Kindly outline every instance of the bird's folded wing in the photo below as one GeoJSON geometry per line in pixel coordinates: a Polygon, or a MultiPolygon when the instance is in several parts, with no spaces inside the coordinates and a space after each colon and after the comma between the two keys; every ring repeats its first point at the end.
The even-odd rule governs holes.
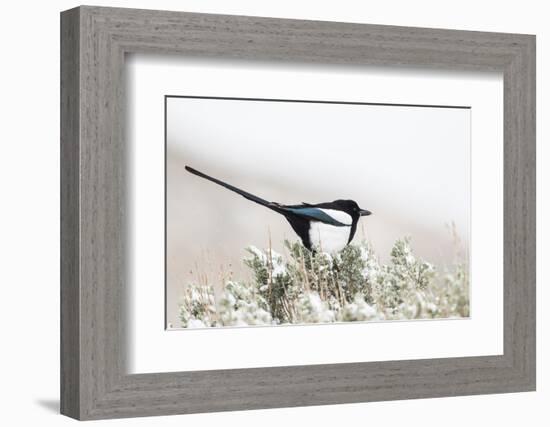
{"type": "Polygon", "coordinates": [[[296,215],[312,221],[316,221],[331,225],[340,227],[343,226],[347,226],[347,225],[333,218],[321,209],[313,207],[309,207],[282,207],[285,211],[290,212],[296,215]]]}

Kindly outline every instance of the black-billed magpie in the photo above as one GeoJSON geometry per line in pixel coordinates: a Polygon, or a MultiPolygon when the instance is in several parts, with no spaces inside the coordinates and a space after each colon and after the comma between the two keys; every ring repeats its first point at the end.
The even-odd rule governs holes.
{"type": "Polygon", "coordinates": [[[359,208],[358,204],[352,200],[337,200],[330,202],[314,204],[304,203],[297,205],[284,205],[274,202],[270,202],[210,176],[188,166],[184,166],[188,172],[213,182],[239,194],[249,200],[266,207],[284,216],[302,241],[303,245],[310,250],[319,250],[324,252],[333,253],[340,251],[352,240],[355,234],[359,217],[370,215],[370,211],[359,208]]]}

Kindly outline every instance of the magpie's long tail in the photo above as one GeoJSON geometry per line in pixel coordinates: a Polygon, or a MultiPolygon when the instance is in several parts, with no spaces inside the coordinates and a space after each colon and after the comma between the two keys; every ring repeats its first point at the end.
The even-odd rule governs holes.
{"type": "Polygon", "coordinates": [[[276,203],[270,202],[254,195],[231,185],[222,181],[207,175],[199,171],[188,166],[185,166],[185,169],[189,172],[202,178],[206,179],[230,190],[240,195],[249,200],[259,204],[267,207],[280,213],[285,212],[276,203]]]}

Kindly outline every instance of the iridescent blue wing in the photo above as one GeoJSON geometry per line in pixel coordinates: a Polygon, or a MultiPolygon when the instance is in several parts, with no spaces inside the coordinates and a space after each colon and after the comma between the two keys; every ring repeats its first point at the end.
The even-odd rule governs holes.
{"type": "Polygon", "coordinates": [[[292,206],[294,207],[282,207],[284,211],[290,212],[296,215],[312,221],[318,221],[327,224],[340,227],[343,226],[348,226],[340,222],[333,218],[322,210],[318,208],[305,205],[304,207],[292,206]]]}

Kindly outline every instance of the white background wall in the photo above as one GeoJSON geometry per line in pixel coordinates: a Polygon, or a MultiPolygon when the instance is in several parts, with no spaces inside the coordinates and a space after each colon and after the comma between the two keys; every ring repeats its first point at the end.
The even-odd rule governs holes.
{"type": "MultiPolygon", "coordinates": [[[[1,140],[0,159],[0,185],[2,200],[0,211],[0,284],[3,291],[0,312],[2,329],[0,359],[2,363],[0,419],[3,425],[67,425],[73,421],[58,415],[59,351],[59,46],[59,11],[79,4],[72,1],[36,2],[4,3],[2,11],[2,56],[0,87],[1,140]]],[[[259,1],[247,0],[114,1],[96,1],[102,5],[354,22],[526,33],[537,33],[538,77],[538,261],[538,393],[526,393],[272,410],[111,421],[109,425],[220,425],[265,426],[311,424],[322,426],[351,424],[360,425],[456,426],[489,424],[499,426],[543,426],[549,423],[550,375],[546,362],[550,340],[547,325],[550,319],[544,307],[548,302],[548,269],[544,267],[549,240],[548,229],[542,221],[548,208],[548,172],[542,171],[542,165],[550,160],[543,143],[548,138],[548,126],[542,120],[550,114],[548,87],[546,77],[550,72],[548,13],[544,2],[527,0],[521,2],[465,0],[458,2],[388,0],[381,2],[350,1],[278,0],[259,1]]]]}

